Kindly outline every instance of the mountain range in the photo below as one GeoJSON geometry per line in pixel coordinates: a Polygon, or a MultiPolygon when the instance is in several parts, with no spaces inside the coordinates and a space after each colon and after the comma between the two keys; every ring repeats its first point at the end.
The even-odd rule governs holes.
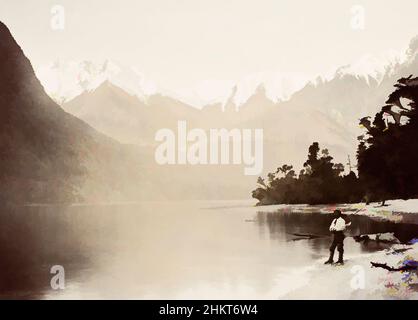
{"type": "Polygon", "coordinates": [[[256,90],[261,84],[266,87],[268,97],[273,101],[286,100],[295,92],[307,84],[311,77],[301,73],[282,73],[266,72],[249,75],[238,81],[224,80],[205,80],[192,87],[175,90],[164,88],[155,81],[149,79],[135,67],[128,67],[118,62],[109,59],[97,62],[88,60],[78,61],[63,61],[57,60],[46,65],[43,65],[36,69],[36,75],[41,81],[46,91],[59,105],[71,100],[82,93],[92,91],[99,87],[103,82],[107,81],[121,88],[128,93],[136,96],[144,102],[151,96],[157,94],[171,97],[193,107],[200,109],[207,105],[218,103],[224,103],[232,97],[235,103],[239,105],[245,102],[256,90]]]}
{"type": "Polygon", "coordinates": [[[337,68],[323,74],[315,76],[298,72],[261,72],[248,75],[236,81],[230,80],[219,80],[213,79],[202,81],[193,86],[176,90],[164,88],[155,81],[150,79],[135,67],[130,67],[110,59],[99,61],[84,60],[80,61],[63,61],[57,60],[46,65],[41,66],[35,70],[47,93],[59,104],[67,102],[84,92],[93,91],[103,83],[107,81],[146,102],[147,98],[155,94],[167,96],[199,109],[209,105],[220,103],[224,104],[231,99],[238,107],[245,103],[257,90],[261,86],[265,87],[266,95],[272,102],[288,101],[292,95],[308,84],[313,84],[331,79],[339,76],[350,75],[370,81],[381,81],[386,74],[397,64],[405,60],[405,54],[392,50],[388,51],[377,55],[366,55],[351,64],[337,68]]]}
{"type": "Polygon", "coordinates": [[[310,80],[303,76],[272,77],[280,88],[275,91],[274,81],[265,81],[266,75],[255,76],[226,87],[222,99],[213,97],[202,100],[212,102],[199,105],[188,103],[178,95],[162,90],[133,68],[127,68],[108,60],[102,63],[55,63],[36,73],[5,25],[0,24],[0,108],[1,115],[0,148],[2,171],[1,180],[2,198],[28,202],[51,201],[75,201],[123,199],[219,199],[248,198],[257,178],[243,175],[242,165],[219,166],[201,165],[159,166],[153,159],[156,146],[155,133],[160,129],[167,128],[176,131],[178,120],[186,120],[189,128],[264,129],[264,172],[269,172],[285,163],[300,169],[306,157],[308,146],[314,141],[318,141],[322,147],[327,148],[337,161],[345,164],[349,155],[354,162],[358,135],[365,133],[358,125],[359,118],[374,114],[385,102],[398,78],[418,73],[417,42],[415,38],[403,56],[391,54],[378,58],[367,56],[357,63],[339,68],[327,75],[310,80]]]}
{"type": "MultiPolygon", "coordinates": [[[[359,119],[364,116],[373,115],[385,102],[397,79],[418,72],[418,63],[416,49],[418,41],[414,39],[405,53],[399,54],[392,52],[376,57],[369,55],[350,65],[343,66],[330,73],[309,81],[304,80],[290,90],[286,98],[275,98],[268,92],[272,90],[260,78],[256,81],[248,81],[246,97],[242,86],[234,85],[225,99],[206,105],[199,109],[171,96],[154,92],[145,98],[107,79],[94,89],[86,91],[62,105],[65,110],[88,123],[98,130],[119,141],[139,145],[145,148],[145,162],[150,164],[154,162],[153,155],[156,145],[154,137],[157,130],[163,128],[176,129],[178,120],[187,120],[189,128],[201,128],[205,130],[213,128],[262,128],[264,132],[264,168],[266,173],[285,163],[294,165],[299,170],[306,157],[308,146],[315,141],[320,142],[321,147],[327,148],[337,161],[347,165],[349,156],[354,170],[357,137],[365,132],[359,125],[359,119]]],[[[198,173],[201,184],[205,185],[205,192],[195,194],[191,197],[204,198],[209,195],[216,198],[246,197],[254,184],[255,178],[243,176],[241,171],[231,167],[195,167],[186,165],[164,168],[156,167],[155,176],[164,171],[177,186],[181,186],[181,195],[171,192],[170,197],[176,198],[200,190],[194,178],[198,173]],[[219,183],[226,185],[219,189],[219,183]],[[225,192],[227,184],[229,191],[225,192]]]]}
{"type": "MultiPolygon", "coordinates": [[[[106,134],[120,141],[143,145],[154,145],[154,133],[160,128],[176,126],[176,120],[188,120],[193,126],[202,128],[233,127],[263,128],[266,132],[267,141],[300,141],[306,146],[315,139],[319,139],[336,150],[335,156],[345,162],[347,155],[354,156],[357,136],[362,133],[358,125],[358,119],[375,113],[384,103],[394,84],[398,78],[416,73],[417,69],[416,52],[414,47],[418,41],[414,39],[406,53],[400,54],[392,52],[375,57],[369,55],[350,65],[337,68],[333,73],[307,81],[299,82],[300,89],[296,90],[282,99],[274,99],[269,92],[270,88],[260,79],[247,86],[251,94],[244,98],[242,87],[234,85],[226,99],[206,105],[199,109],[167,95],[154,92],[145,98],[110,80],[106,80],[94,89],[86,91],[62,105],[64,109],[85,121],[106,134]]],[[[301,155],[293,156],[285,147],[283,155],[284,160],[298,163],[302,161],[301,155]]],[[[274,161],[267,147],[265,157],[267,166],[274,161]]]]}

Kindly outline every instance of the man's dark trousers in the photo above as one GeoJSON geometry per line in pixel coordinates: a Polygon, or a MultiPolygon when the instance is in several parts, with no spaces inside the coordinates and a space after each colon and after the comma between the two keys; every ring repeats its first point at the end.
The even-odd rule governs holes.
{"type": "Polygon", "coordinates": [[[333,260],[334,252],[335,252],[335,248],[337,248],[339,253],[339,257],[338,261],[342,262],[343,261],[343,257],[344,249],[343,243],[345,236],[343,232],[341,231],[333,231],[333,241],[330,247],[330,260],[333,260]]]}

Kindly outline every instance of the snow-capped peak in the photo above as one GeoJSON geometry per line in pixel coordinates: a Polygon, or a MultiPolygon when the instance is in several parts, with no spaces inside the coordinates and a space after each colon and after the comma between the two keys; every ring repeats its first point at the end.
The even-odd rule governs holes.
{"type": "Polygon", "coordinates": [[[261,72],[263,73],[258,73],[247,76],[234,84],[229,90],[230,94],[227,98],[223,100],[223,105],[233,103],[238,108],[242,105],[252,96],[256,94],[262,89],[267,98],[274,102],[289,100],[293,94],[303,88],[308,83],[311,78],[308,74],[298,73],[261,72]]]}
{"type": "Polygon", "coordinates": [[[405,62],[407,58],[406,51],[401,51],[389,50],[379,54],[366,54],[356,61],[350,64],[345,65],[341,67],[335,68],[328,72],[320,75],[310,82],[315,85],[325,82],[330,81],[336,78],[341,78],[346,75],[350,75],[364,80],[370,85],[370,80],[374,79],[379,85],[385,76],[393,74],[397,66],[405,62]]]}
{"type": "Polygon", "coordinates": [[[171,96],[194,107],[201,108],[208,105],[220,103],[224,108],[227,103],[232,103],[238,108],[248,100],[252,96],[257,93],[258,88],[264,87],[266,96],[274,102],[283,101],[290,99],[291,95],[305,86],[311,78],[310,76],[302,73],[292,73],[264,72],[250,75],[235,81],[231,80],[211,79],[205,80],[198,83],[194,86],[180,89],[175,91],[165,91],[171,96]]]}
{"type": "Polygon", "coordinates": [[[406,56],[399,53],[398,51],[391,50],[384,53],[377,55],[373,55],[369,54],[365,55],[355,62],[349,65],[342,67],[337,70],[336,74],[348,74],[353,75],[359,78],[364,78],[368,83],[370,78],[375,79],[379,83],[381,82],[386,74],[393,72],[395,66],[405,61],[406,56]]]}
{"type": "Polygon", "coordinates": [[[407,58],[407,50],[401,51],[390,50],[376,55],[367,54],[356,61],[350,64],[341,67],[335,68],[316,77],[302,73],[279,73],[267,72],[250,75],[244,78],[239,81],[229,89],[230,95],[224,100],[224,104],[233,102],[237,108],[246,102],[251,96],[255,94],[260,86],[264,88],[266,97],[274,102],[289,100],[294,93],[302,89],[306,84],[311,83],[315,85],[348,75],[354,76],[359,79],[363,79],[369,84],[373,78],[379,85],[385,76],[393,74],[397,66],[405,62],[407,58]]]}
{"type": "Polygon", "coordinates": [[[98,63],[86,60],[82,61],[76,61],[62,62],[58,60],[36,70],[36,73],[47,93],[56,101],[61,104],[70,100],[84,92],[93,90],[106,81],[108,81],[115,85],[120,87],[129,93],[143,99],[157,91],[157,87],[155,83],[146,79],[144,75],[133,68],[124,66],[111,60],[105,60],[98,63]]]}

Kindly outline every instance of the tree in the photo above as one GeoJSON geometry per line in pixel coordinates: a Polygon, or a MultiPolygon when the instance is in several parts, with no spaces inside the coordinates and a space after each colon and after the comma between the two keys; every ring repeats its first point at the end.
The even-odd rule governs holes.
{"type": "Polygon", "coordinates": [[[318,142],[314,142],[308,149],[308,154],[307,159],[303,165],[304,167],[297,176],[291,165],[284,164],[273,173],[268,173],[267,177],[269,182],[267,186],[260,184],[261,178],[259,177],[258,184],[262,186],[253,191],[253,197],[259,199],[261,204],[270,204],[274,203],[281,204],[307,203],[312,204],[328,203],[347,202],[356,202],[360,200],[362,196],[357,177],[354,172],[350,172],[347,176],[342,176],[344,169],[343,163],[333,163],[333,158],[327,149],[320,149],[318,142]]]}
{"type": "Polygon", "coordinates": [[[384,201],[391,198],[401,198],[406,199],[418,195],[418,148],[418,113],[417,109],[418,97],[418,78],[412,78],[412,75],[406,78],[402,78],[394,85],[396,89],[389,96],[385,104],[375,116],[372,127],[368,130],[365,136],[359,137],[359,142],[357,154],[359,177],[366,190],[366,194],[374,201],[384,201]],[[410,101],[405,105],[401,102],[404,98],[410,101]],[[388,115],[390,122],[383,119],[384,114],[388,115]]]}

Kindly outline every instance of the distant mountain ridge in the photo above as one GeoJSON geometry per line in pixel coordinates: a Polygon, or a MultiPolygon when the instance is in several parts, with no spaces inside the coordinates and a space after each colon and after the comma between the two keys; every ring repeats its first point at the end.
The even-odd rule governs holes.
{"type": "Polygon", "coordinates": [[[226,105],[231,100],[239,109],[251,96],[255,94],[260,86],[264,87],[268,98],[275,103],[289,100],[293,94],[301,90],[305,86],[311,84],[319,84],[332,79],[349,75],[365,80],[369,83],[380,83],[386,75],[392,73],[398,64],[402,64],[405,59],[405,54],[390,50],[376,55],[366,55],[351,64],[337,68],[330,72],[315,76],[301,73],[262,72],[246,76],[238,81],[224,80],[209,80],[199,83],[194,87],[187,88],[177,91],[159,87],[157,82],[149,79],[135,68],[127,66],[109,59],[97,62],[87,60],[81,61],[69,61],[63,62],[58,60],[50,64],[39,67],[36,72],[47,92],[57,103],[62,104],[71,100],[84,92],[93,91],[103,83],[107,81],[146,102],[149,97],[155,94],[164,95],[190,106],[200,109],[209,105],[218,104],[226,105]]]}
{"type": "Polygon", "coordinates": [[[69,101],[83,93],[92,91],[96,89],[103,83],[107,81],[124,89],[125,91],[142,99],[146,99],[150,95],[156,93],[157,89],[157,85],[153,82],[147,79],[145,75],[132,68],[108,59],[103,61],[95,62],[87,60],[81,61],[68,61],[64,62],[57,60],[48,65],[42,66],[36,70],[36,75],[41,81],[46,91],[57,103],[61,104],[69,101]]]}

